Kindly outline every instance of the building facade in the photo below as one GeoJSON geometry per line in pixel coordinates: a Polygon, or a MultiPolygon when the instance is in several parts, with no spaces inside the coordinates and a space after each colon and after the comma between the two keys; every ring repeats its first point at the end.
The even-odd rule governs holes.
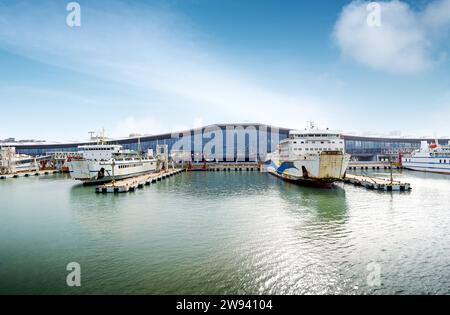
{"type": "MultiPolygon", "coordinates": [[[[275,151],[280,141],[288,137],[290,129],[260,124],[219,124],[179,132],[122,139],[107,139],[108,143],[119,144],[126,149],[145,152],[151,148],[155,153],[156,145],[168,145],[170,152],[177,152],[181,151],[190,153],[193,160],[201,161],[203,159],[222,161],[259,161],[264,159],[266,154],[275,151]]],[[[420,147],[420,142],[425,140],[431,143],[434,139],[427,139],[366,137],[349,135],[342,135],[345,141],[346,151],[356,159],[367,161],[375,161],[384,156],[395,155],[404,152],[410,152],[420,147]]],[[[78,146],[90,144],[95,142],[85,142],[83,143],[65,143],[57,144],[35,143],[27,143],[8,144],[16,147],[17,153],[35,156],[41,156],[57,152],[77,152],[78,146]]],[[[442,143],[448,143],[448,139],[441,139],[442,143]]]]}

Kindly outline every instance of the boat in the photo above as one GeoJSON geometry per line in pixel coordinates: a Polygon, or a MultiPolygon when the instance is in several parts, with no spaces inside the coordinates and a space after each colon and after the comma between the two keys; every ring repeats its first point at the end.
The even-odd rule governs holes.
{"type": "Polygon", "coordinates": [[[15,147],[0,147],[0,175],[21,173],[28,172],[39,171],[39,166],[35,158],[28,155],[21,154],[17,154],[15,147]]]}
{"type": "Polygon", "coordinates": [[[402,167],[410,170],[428,172],[444,174],[450,174],[450,140],[447,145],[440,145],[436,139],[435,142],[430,144],[426,141],[422,141],[421,144],[420,149],[412,152],[412,153],[402,156],[401,163],[402,161],[402,167]]]}
{"type": "Polygon", "coordinates": [[[16,173],[16,152],[14,147],[0,147],[0,175],[2,175],[16,173]]]}
{"type": "Polygon", "coordinates": [[[141,175],[156,171],[157,167],[157,162],[150,150],[145,156],[137,152],[130,150],[124,150],[121,145],[110,145],[102,143],[101,144],[78,146],[79,156],[69,157],[67,162],[71,178],[77,180],[82,181],[85,185],[109,182],[141,175]]]}
{"type": "Polygon", "coordinates": [[[268,155],[265,164],[266,171],[284,180],[300,184],[324,187],[332,187],[333,183],[344,178],[350,159],[350,155],[345,152],[345,144],[341,134],[327,129],[323,130],[315,129],[312,124],[309,129],[307,128],[301,131],[295,130],[290,130],[288,138],[279,143],[278,150],[268,155]]]}

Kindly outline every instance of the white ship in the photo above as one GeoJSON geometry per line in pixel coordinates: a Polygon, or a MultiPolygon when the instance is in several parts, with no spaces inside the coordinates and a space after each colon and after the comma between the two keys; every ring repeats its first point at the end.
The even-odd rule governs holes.
{"type": "Polygon", "coordinates": [[[350,155],[345,153],[345,144],[340,133],[328,130],[322,130],[314,129],[311,125],[311,129],[302,131],[290,131],[289,138],[280,142],[278,150],[273,153],[268,155],[265,165],[267,171],[285,180],[305,184],[331,187],[332,183],[343,178],[350,160],[350,155]]]}
{"type": "Polygon", "coordinates": [[[21,154],[17,154],[15,147],[0,147],[0,175],[9,174],[14,174],[22,172],[26,172],[37,171],[39,170],[39,166],[35,158],[30,156],[21,154]]]}
{"type": "Polygon", "coordinates": [[[82,181],[85,184],[91,184],[105,182],[127,178],[153,172],[157,169],[157,160],[149,154],[144,157],[134,151],[128,150],[123,150],[121,145],[116,145],[98,144],[96,145],[87,145],[78,147],[81,157],[73,157],[68,159],[68,165],[71,178],[82,181]]]}
{"type": "Polygon", "coordinates": [[[426,141],[422,141],[420,149],[402,157],[402,165],[404,168],[416,171],[432,172],[435,173],[450,174],[450,142],[446,145],[439,145],[437,139],[434,143],[430,144],[426,141]]]}

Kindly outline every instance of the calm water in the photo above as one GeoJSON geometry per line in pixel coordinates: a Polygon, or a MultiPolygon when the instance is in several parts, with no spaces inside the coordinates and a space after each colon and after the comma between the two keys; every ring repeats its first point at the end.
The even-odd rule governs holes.
{"type": "Polygon", "coordinates": [[[330,190],[307,188],[286,183],[267,174],[231,172],[181,174],[134,193],[119,195],[96,195],[91,187],[82,187],[60,175],[0,181],[0,293],[71,293],[222,294],[324,294],[450,293],[450,177],[407,172],[395,176],[412,183],[413,191],[409,193],[380,193],[346,185],[330,190]],[[79,289],[66,287],[66,265],[73,260],[81,265],[82,285],[79,289]],[[377,263],[381,272],[381,286],[369,286],[367,280],[370,273],[367,269],[369,263],[377,263]]]}

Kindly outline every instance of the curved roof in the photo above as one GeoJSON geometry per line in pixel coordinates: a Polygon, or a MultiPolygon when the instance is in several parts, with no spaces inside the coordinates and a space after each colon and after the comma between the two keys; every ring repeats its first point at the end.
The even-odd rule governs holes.
{"type": "MultiPolygon", "coordinates": [[[[279,132],[287,135],[291,132],[298,132],[302,133],[306,132],[310,133],[310,130],[294,130],[287,128],[261,124],[259,123],[247,123],[241,124],[226,124],[210,125],[198,128],[181,131],[164,133],[156,135],[136,136],[127,138],[107,139],[107,143],[122,144],[133,144],[139,141],[143,142],[161,140],[165,140],[175,138],[181,135],[192,135],[205,130],[211,130],[217,127],[223,129],[241,127],[245,128],[249,127],[262,128],[266,128],[270,130],[278,130],[279,132]]],[[[24,149],[42,148],[47,149],[54,149],[75,148],[79,146],[97,144],[97,141],[86,141],[82,142],[74,142],[56,143],[52,142],[14,143],[4,143],[0,145],[5,146],[13,146],[17,148],[24,149]]],[[[404,143],[417,143],[423,141],[434,141],[434,139],[393,137],[382,137],[368,136],[348,135],[332,130],[316,130],[320,133],[332,133],[341,134],[345,140],[366,141],[384,141],[404,143]]],[[[450,139],[439,139],[439,140],[448,142],[450,139]]]]}

